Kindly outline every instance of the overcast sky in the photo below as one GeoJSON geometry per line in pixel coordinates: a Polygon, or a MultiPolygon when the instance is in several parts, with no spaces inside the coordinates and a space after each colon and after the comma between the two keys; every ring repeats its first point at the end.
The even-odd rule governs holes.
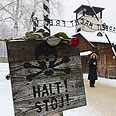
{"type": "MultiPolygon", "coordinates": [[[[57,4],[59,4],[54,7],[57,7],[55,10],[53,7],[54,13],[52,12],[51,18],[60,19],[69,21],[74,20],[76,19],[76,15],[75,15],[74,11],[83,4],[84,5],[89,5],[89,2],[88,4],[87,0],[53,0],[55,4],[55,1],[57,1],[57,4]],[[56,6],[60,6],[58,7],[56,6]],[[58,10],[56,9],[58,8],[58,10]]],[[[116,15],[115,17],[116,13],[115,14],[116,10],[116,0],[89,0],[92,6],[101,7],[106,8],[103,11],[103,24],[104,22],[108,25],[112,25],[110,26],[116,27],[116,15]]],[[[66,32],[67,34],[67,35],[71,36],[71,35],[75,34],[75,28],[71,28],[57,27],[51,27],[52,33],[53,34],[57,32],[66,32]]],[[[0,3],[4,3],[3,2],[7,3],[10,0],[0,0],[0,3]]],[[[27,1],[33,2],[33,0],[29,0],[27,1]]]]}
{"type": "MultiPolygon", "coordinates": [[[[68,21],[76,19],[76,15],[75,15],[74,11],[83,4],[84,5],[88,5],[90,4],[86,1],[88,0],[58,0],[59,2],[59,14],[58,12],[57,17],[55,14],[55,17],[60,18],[58,19],[70,20],[68,21]]],[[[116,0],[89,0],[89,2],[90,2],[92,6],[101,7],[105,8],[103,12],[103,24],[104,22],[108,25],[110,25],[116,27],[116,0]]],[[[70,35],[74,34],[74,30],[75,32],[74,28],[66,29],[68,28],[54,27],[56,28],[51,31],[54,33],[57,31],[64,31],[69,35],[70,35]]]]}

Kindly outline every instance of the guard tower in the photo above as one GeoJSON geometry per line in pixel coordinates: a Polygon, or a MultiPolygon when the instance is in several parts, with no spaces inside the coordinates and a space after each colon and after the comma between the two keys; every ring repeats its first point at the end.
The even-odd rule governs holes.
{"type": "Polygon", "coordinates": [[[93,11],[91,7],[86,5],[81,5],[78,9],[73,12],[76,13],[76,23],[77,21],[76,25],[77,24],[75,28],[76,33],[80,31],[86,31],[90,32],[100,30],[101,26],[100,28],[100,24],[102,23],[102,10],[103,12],[104,8],[97,7],[93,7],[96,13],[98,18],[99,18],[99,21],[97,20],[93,11]]]}

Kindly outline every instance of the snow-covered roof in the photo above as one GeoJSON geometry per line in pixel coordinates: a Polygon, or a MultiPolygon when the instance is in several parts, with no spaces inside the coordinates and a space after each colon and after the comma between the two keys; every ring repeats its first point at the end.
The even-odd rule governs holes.
{"type": "Polygon", "coordinates": [[[93,52],[91,51],[88,51],[84,52],[80,52],[80,56],[87,56],[93,52]]]}
{"type": "MultiPolygon", "coordinates": [[[[87,41],[92,42],[96,42],[105,43],[109,43],[104,33],[102,32],[101,32],[103,36],[98,36],[96,35],[100,32],[99,31],[93,32],[89,32],[81,31],[79,32],[87,41]]],[[[112,43],[116,44],[116,34],[111,32],[105,32],[107,35],[111,43],[112,43]]]]}

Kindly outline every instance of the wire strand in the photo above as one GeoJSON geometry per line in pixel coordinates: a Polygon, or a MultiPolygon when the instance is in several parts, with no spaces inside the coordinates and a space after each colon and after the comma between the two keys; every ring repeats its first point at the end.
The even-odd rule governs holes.
{"type": "MultiPolygon", "coordinates": [[[[107,34],[105,32],[101,31],[103,33],[104,33],[106,38],[111,46],[113,52],[116,58],[116,52],[114,47],[110,41],[107,34]]],[[[88,3],[92,9],[97,20],[100,21],[99,18],[98,18],[94,9],[89,0],[87,0],[88,3]]],[[[101,24],[102,26],[102,23],[100,22],[101,24]]]]}
{"type": "Polygon", "coordinates": [[[93,7],[89,1],[90,0],[87,0],[87,1],[92,9],[97,20],[99,21],[99,19],[96,14],[96,12],[93,7]]]}

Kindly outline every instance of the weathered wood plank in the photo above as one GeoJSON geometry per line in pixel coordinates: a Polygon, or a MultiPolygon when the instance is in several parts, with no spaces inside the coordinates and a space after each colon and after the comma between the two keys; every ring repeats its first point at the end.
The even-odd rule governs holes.
{"type": "Polygon", "coordinates": [[[8,59],[9,61],[11,78],[12,86],[13,97],[15,113],[16,116],[43,116],[48,115],[54,113],[61,112],[65,110],[74,108],[86,105],[86,103],[84,87],[82,75],[82,70],[80,56],[78,47],[74,49],[71,45],[63,44],[61,44],[55,47],[52,47],[42,41],[23,41],[19,42],[7,42],[8,55],[8,59]]]}
{"type": "MultiPolygon", "coordinates": [[[[32,40],[34,41],[15,41],[11,42],[13,41],[7,42],[10,44],[6,44],[9,46],[7,46],[9,51],[8,54],[9,58],[9,62],[14,61],[12,62],[19,61],[30,60],[35,59],[34,53],[35,49],[35,47],[33,47],[38,45],[38,43],[43,43],[43,41],[36,41],[32,40]]],[[[58,46],[56,46],[57,50],[58,54],[57,52],[57,57],[62,57],[62,55],[67,56],[72,56],[79,55],[78,49],[79,48],[75,49],[70,45],[69,45],[62,43],[62,45],[58,46]]]]}
{"type": "Polygon", "coordinates": [[[58,112],[60,113],[55,113],[47,115],[45,116],[63,116],[63,112],[58,112]]]}

